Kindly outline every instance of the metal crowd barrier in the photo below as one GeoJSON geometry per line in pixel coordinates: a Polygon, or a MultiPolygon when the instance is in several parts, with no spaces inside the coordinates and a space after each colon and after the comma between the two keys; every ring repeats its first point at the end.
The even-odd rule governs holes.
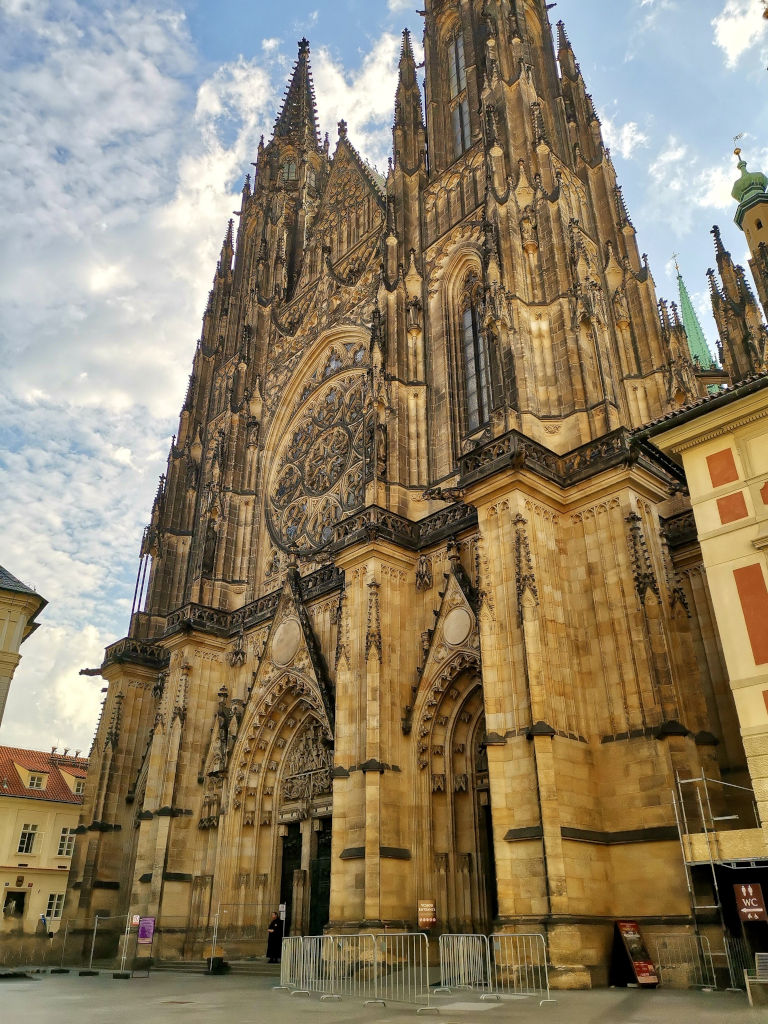
{"type": "Polygon", "coordinates": [[[656,954],[656,965],[659,971],[660,982],[672,986],[677,982],[678,986],[711,989],[716,988],[715,972],[709,940],[705,937],[693,934],[675,933],[655,936],[656,954]]]}
{"type": "MultiPolygon", "coordinates": [[[[431,1004],[428,939],[423,933],[384,933],[343,936],[292,937],[283,939],[280,988],[296,995],[318,994],[324,999],[350,998],[363,1000],[366,1004],[398,1002],[419,1006],[418,1013],[437,1012],[431,1004]]],[[[453,989],[481,990],[481,999],[500,999],[505,996],[537,996],[541,1005],[551,1002],[548,974],[546,942],[543,935],[537,933],[521,934],[472,935],[443,935],[440,939],[441,986],[437,991],[449,992],[453,989]]]]}
{"type": "Polygon", "coordinates": [[[281,982],[278,988],[293,992],[298,991],[303,991],[304,974],[303,937],[287,937],[282,940],[281,961],[281,982]]]}
{"type": "Polygon", "coordinates": [[[402,1002],[420,1006],[416,1013],[435,1012],[430,1005],[429,962],[429,946],[427,937],[419,933],[388,933],[376,935],[290,937],[283,940],[281,964],[281,987],[294,995],[320,994],[323,999],[348,997],[362,1000],[366,1003],[402,1002]]]}
{"type": "Polygon", "coordinates": [[[548,974],[546,941],[541,933],[514,933],[512,934],[493,934],[490,939],[493,972],[491,982],[492,991],[500,995],[534,996],[540,999],[539,1005],[557,1002],[551,998],[548,974]]]}
{"type": "Polygon", "coordinates": [[[374,935],[329,936],[333,942],[333,961],[332,990],[325,995],[331,998],[361,998],[367,1001],[377,997],[376,979],[378,970],[376,945],[374,935]]]}
{"type": "MultiPolygon", "coordinates": [[[[489,942],[487,935],[471,934],[442,934],[439,940],[441,982],[438,991],[450,992],[454,989],[489,990],[491,985],[491,959],[489,942]]],[[[488,998],[491,994],[487,992],[480,998],[488,998]]]]}
{"type": "Polygon", "coordinates": [[[365,1002],[404,1002],[410,1004],[426,1003],[416,1013],[435,1012],[430,1005],[429,956],[429,944],[427,936],[421,933],[387,933],[374,936],[375,944],[374,996],[365,1002]]]}
{"type": "Polygon", "coordinates": [[[746,987],[744,973],[751,965],[750,948],[744,939],[725,936],[724,941],[725,952],[727,956],[730,979],[731,989],[743,991],[746,987]]]}

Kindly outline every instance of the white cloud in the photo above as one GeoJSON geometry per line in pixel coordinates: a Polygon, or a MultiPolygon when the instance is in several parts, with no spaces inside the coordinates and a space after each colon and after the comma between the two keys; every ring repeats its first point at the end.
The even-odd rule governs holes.
{"type": "Polygon", "coordinates": [[[227,218],[238,202],[241,176],[274,114],[277,85],[257,62],[239,60],[220,68],[195,91],[190,84],[194,55],[183,15],[170,6],[115,1],[97,9],[79,0],[0,2],[6,42],[0,65],[0,159],[13,173],[0,174],[3,240],[0,249],[0,363],[5,368],[0,413],[0,501],[0,562],[49,600],[39,631],[23,646],[3,725],[4,743],[89,745],[98,705],[99,682],[78,677],[79,667],[100,663],[104,647],[127,629],[139,543],[182,399],[201,316],[227,218]]]}
{"type": "Polygon", "coordinates": [[[323,124],[335,124],[342,118],[347,121],[350,139],[366,158],[377,164],[384,164],[391,150],[391,132],[397,76],[397,69],[402,41],[400,35],[385,32],[364,57],[360,67],[352,72],[347,72],[339,61],[335,60],[328,49],[320,48],[313,60],[314,78],[317,90],[319,115],[323,124]]]}
{"type": "Polygon", "coordinates": [[[637,149],[646,148],[649,144],[649,137],[634,121],[618,124],[611,118],[603,114],[601,120],[603,135],[606,144],[611,150],[619,153],[623,159],[632,159],[637,149]]]}
{"type": "MultiPolygon", "coordinates": [[[[279,39],[265,39],[258,60],[235,59],[194,85],[195,55],[185,19],[172,2],[108,0],[97,8],[83,0],[0,0],[0,168],[0,232],[0,363],[5,369],[0,403],[0,478],[0,562],[49,600],[40,628],[23,646],[2,729],[2,742],[43,747],[57,743],[88,748],[95,723],[102,681],[78,676],[79,668],[99,664],[104,646],[123,635],[128,624],[140,540],[176,423],[220,243],[261,134],[269,133],[292,60],[281,54],[279,39]]],[[[312,56],[321,117],[328,125],[345,116],[353,143],[371,160],[387,160],[400,37],[387,34],[374,42],[356,70],[348,71],[325,49],[312,56]]]]}
{"type": "Polygon", "coordinates": [[[723,51],[728,68],[735,68],[741,56],[760,42],[768,38],[768,22],[763,17],[764,6],[761,0],[727,0],[721,13],[713,19],[712,24],[715,30],[714,42],[723,51]]]}
{"type": "MultiPolygon", "coordinates": [[[[699,153],[674,136],[669,136],[665,145],[648,167],[648,180],[649,184],[646,211],[654,219],[665,223],[669,232],[679,239],[689,233],[697,221],[697,209],[731,213],[734,206],[731,191],[738,174],[733,156],[727,155],[715,165],[704,165],[699,153]]],[[[755,154],[756,164],[765,163],[768,158],[768,150],[755,154]]]]}

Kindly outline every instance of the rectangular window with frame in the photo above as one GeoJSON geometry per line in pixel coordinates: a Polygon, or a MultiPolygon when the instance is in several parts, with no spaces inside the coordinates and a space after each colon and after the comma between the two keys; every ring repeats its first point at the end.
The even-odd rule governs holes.
{"type": "Polygon", "coordinates": [[[59,920],[62,916],[65,894],[63,893],[55,893],[49,895],[48,899],[46,916],[48,920],[59,920]]]}
{"type": "Polygon", "coordinates": [[[467,82],[463,35],[458,29],[451,38],[449,44],[450,48],[449,57],[450,97],[454,98],[466,89],[467,82]]]}
{"type": "Polygon", "coordinates": [[[470,128],[466,70],[463,35],[458,28],[448,41],[449,53],[449,92],[454,150],[454,154],[457,158],[470,147],[470,128]]]}
{"type": "Polygon", "coordinates": [[[75,839],[75,829],[65,827],[61,831],[57,856],[62,857],[68,857],[72,856],[75,839]]]}
{"type": "Polygon", "coordinates": [[[74,787],[74,791],[75,795],[82,795],[85,790],[85,780],[79,779],[75,781],[74,787]]]}
{"type": "Polygon", "coordinates": [[[452,110],[452,120],[454,143],[454,151],[456,156],[459,156],[468,149],[470,144],[469,131],[469,113],[467,100],[463,99],[455,104],[452,110]]]}
{"type": "Polygon", "coordinates": [[[41,774],[30,774],[28,788],[38,790],[43,790],[45,787],[45,776],[41,774]]]}
{"type": "Polygon", "coordinates": [[[17,849],[17,853],[22,854],[29,854],[33,852],[34,845],[38,827],[37,824],[31,824],[25,823],[22,829],[17,849]]]}

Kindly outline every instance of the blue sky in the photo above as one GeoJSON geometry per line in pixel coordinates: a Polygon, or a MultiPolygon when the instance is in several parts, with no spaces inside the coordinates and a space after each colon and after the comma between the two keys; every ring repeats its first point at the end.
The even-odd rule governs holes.
{"type": "MultiPolygon", "coordinates": [[[[40,630],[24,645],[0,735],[6,745],[89,747],[98,711],[102,681],[78,676],[79,668],[99,665],[104,646],[127,631],[139,544],[178,415],[219,246],[261,134],[271,127],[302,34],[310,38],[322,129],[333,136],[340,116],[349,122],[351,139],[367,158],[384,168],[388,155],[400,30],[407,25],[421,38],[417,0],[345,0],[283,5],[252,0],[0,0],[0,433],[0,563],[49,599],[40,630]]],[[[643,252],[648,251],[660,296],[676,297],[671,255],[676,251],[711,342],[715,331],[707,311],[706,270],[713,262],[710,227],[717,222],[736,258],[745,259],[745,242],[732,221],[730,191],[735,175],[732,137],[741,131],[749,164],[768,170],[768,30],[760,0],[559,0],[551,17],[563,17],[610,144],[643,252]]]]}

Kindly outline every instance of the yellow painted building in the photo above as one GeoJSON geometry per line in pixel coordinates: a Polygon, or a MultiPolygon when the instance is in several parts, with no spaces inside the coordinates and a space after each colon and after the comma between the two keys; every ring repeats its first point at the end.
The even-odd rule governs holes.
{"type": "MultiPolygon", "coordinates": [[[[688,406],[641,431],[638,438],[647,439],[684,470],[702,560],[746,758],[751,789],[724,787],[704,779],[679,787],[678,800],[684,835],[683,845],[691,879],[695,881],[696,869],[708,866],[713,883],[711,897],[719,908],[724,928],[736,936],[742,931],[755,952],[768,949],[768,924],[747,913],[738,914],[739,892],[760,886],[768,893],[768,371],[768,333],[742,267],[735,265],[714,228],[720,287],[711,271],[713,309],[720,333],[720,355],[735,384],[708,398],[688,406]]],[[[737,203],[735,222],[744,232],[750,251],[750,267],[762,308],[768,313],[768,177],[760,172],[749,172],[740,150],[736,150],[740,174],[732,193],[737,203]]]]}
{"type": "Polygon", "coordinates": [[[12,677],[21,659],[19,652],[21,645],[37,627],[36,617],[48,603],[43,598],[12,575],[0,565],[0,725],[2,720],[12,677]]]}
{"type": "Polygon", "coordinates": [[[768,373],[760,374],[647,430],[655,445],[684,467],[714,609],[763,830],[754,830],[749,850],[742,846],[742,855],[768,857],[768,373]]]}
{"type": "Polygon", "coordinates": [[[3,746],[0,750],[0,886],[2,890],[2,915],[0,919],[0,939],[20,933],[33,934],[39,931],[57,931],[62,919],[68,874],[72,859],[82,803],[88,762],[86,758],[53,752],[48,753],[3,746]]]}

